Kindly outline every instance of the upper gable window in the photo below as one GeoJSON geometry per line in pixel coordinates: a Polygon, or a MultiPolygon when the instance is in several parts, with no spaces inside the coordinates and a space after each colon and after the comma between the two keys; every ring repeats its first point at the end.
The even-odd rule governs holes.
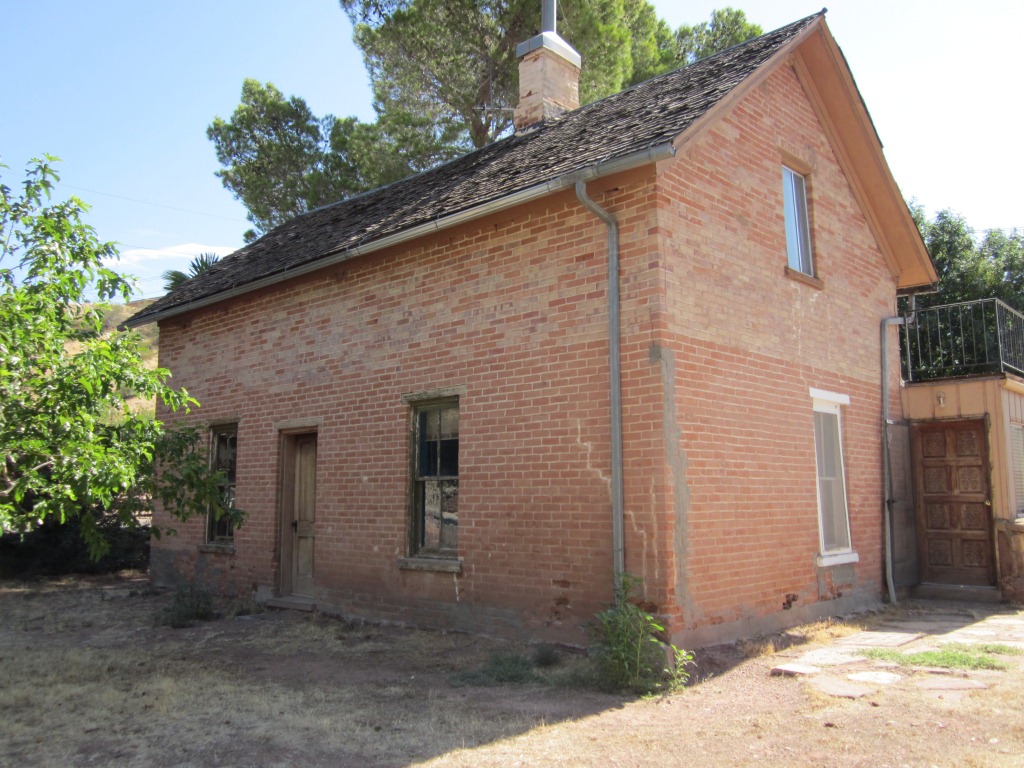
{"type": "Polygon", "coordinates": [[[784,207],[788,260],[788,265],[791,269],[810,276],[814,275],[807,204],[805,176],[784,165],[782,169],[784,207]]]}

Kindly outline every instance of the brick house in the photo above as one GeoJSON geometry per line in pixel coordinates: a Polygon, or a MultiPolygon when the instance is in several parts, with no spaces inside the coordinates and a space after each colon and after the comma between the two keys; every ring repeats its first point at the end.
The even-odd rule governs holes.
{"type": "Polygon", "coordinates": [[[886,163],[866,109],[821,13],[595,103],[577,107],[578,56],[551,28],[520,47],[521,98],[514,135],[439,168],[293,219],[137,314],[129,324],[160,323],[160,361],[203,405],[196,413],[161,417],[209,427],[213,460],[226,468],[245,525],[193,520],[153,544],[151,574],[158,584],[188,578],[274,602],[409,623],[584,642],[583,624],[611,600],[615,570],[641,577],[643,604],[663,618],[675,640],[691,646],[733,638],[879,602],[884,590],[882,374],[889,371],[892,412],[899,411],[897,350],[880,339],[879,324],[895,313],[896,296],[935,283],[935,271],[886,163]]]}

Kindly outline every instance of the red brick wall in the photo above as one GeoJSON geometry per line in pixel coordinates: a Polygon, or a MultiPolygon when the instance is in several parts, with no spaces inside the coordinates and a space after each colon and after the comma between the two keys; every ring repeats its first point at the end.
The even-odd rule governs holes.
{"type": "MultiPolygon", "coordinates": [[[[673,400],[681,454],[675,473],[685,478],[686,496],[677,500],[677,592],[680,611],[671,622],[677,636],[705,641],[768,629],[831,610],[818,602],[845,598],[847,603],[878,599],[882,576],[882,503],[879,321],[894,313],[895,284],[793,70],[784,66],[753,91],[724,119],[687,148],[661,180],[664,201],[658,226],[664,241],[669,328],[663,346],[674,362],[673,400]],[[819,549],[811,387],[849,395],[852,402],[841,412],[852,542],[861,561],[855,565],[818,569],[815,559],[819,549]],[[781,171],[783,157],[795,158],[810,169],[808,191],[814,258],[820,288],[787,276],[781,171]]],[[[899,369],[894,347],[890,365],[899,369]]]]}
{"type": "MultiPolygon", "coordinates": [[[[605,228],[567,192],[537,205],[440,235],[408,248],[362,257],[332,271],[300,279],[161,326],[161,360],[204,406],[194,415],[204,422],[238,419],[237,503],[249,516],[235,536],[235,555],[201,554],[204,570],[241,590],[277,584],[279,427],[302,419],[319,420],[316,561],[318,604],[400,620],[462,626],[488,631],[543,631],[579,642],[586,638],[579,626],[612,597],[605,228]],[[464,563],[462,575],[400,570],[395,560],[407,554],[408,412],[402,394],[444,387],[465,387],[460,403],[459,551],[464,563]]],[[[179,537],[158,542],[157,572],[177,556],[188,570],[203,531],[198,521],[181,527],[179,537]]],[[[636,175],[614,196],[632,200],[652,181],[636,175]]],[[[628,223],[623,234],[631,249],[653,236],[628,223]]]]}
{"type": "MultiPolygon", "coordinates": [[[[319,606],[400,621],[586,641],[583,625],[612,596],[605,227],[567,192],[563,194],[257,293],[161,325],[161,361],[205,405],[190,417],[206,423],[238,419],[238,504],[249,513],[231,554],[196,552],[203,526],[196,520],[154,546],[154,573],[168,580],[175,568],[238,591],[278,585],[280,430],[304,419],[318,430],[316,574],[319,606]],[[408,409],[403,393],[461,386],[459,574],[401,570],[396,560],[407,554],[408,409]]],[[[590,193],[621,222],[626,570],[643,578],[642,597],[686,642],[725,639],[878,598],[881,587],[881,486],[878,322],[894,310],[894,283],[792,70],[784,67],[741,101],[729,115],[662,166],[590,183],[590,193]],[[819,570],[811,386],[851,396],[842,416],[850,514],[858,565],[819,570]],[[787,277],[781,191],[782,152],[808,164],[813,243],[820,289],[787,277]]]]}

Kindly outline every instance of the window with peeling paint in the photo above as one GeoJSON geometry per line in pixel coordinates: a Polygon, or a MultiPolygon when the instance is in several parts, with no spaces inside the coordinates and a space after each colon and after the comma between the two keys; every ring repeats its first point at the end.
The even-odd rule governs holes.
{"type": "Polygon", "coordinates": [[[455,556],[457,552],[459,447],[459,409],[457,401],[446,401],[415,406],[414,413],[413,502],[413,554],[432,556],[455,556]]]}
{"type": "Polygon", "coordinates": [[[237,424],[215,426],[211,430],[211,444],[210,455],[212,468],[223,473],[219,485],[222,502],[217,508],[210,508],[207,517],[207,542],[212,543],[229,543],[233,541],[233,526],[230,516],[225,513],[235,507],[237,436],[237,424]]]}

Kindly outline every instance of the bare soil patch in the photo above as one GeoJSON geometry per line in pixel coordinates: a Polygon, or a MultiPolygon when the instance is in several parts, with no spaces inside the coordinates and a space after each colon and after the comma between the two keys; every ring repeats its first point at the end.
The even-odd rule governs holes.
{"type": "Polygon", "coordinates": [[[1019,661],[1006,671],[970,674],[988,688],[937,692],[915,684],[926,672],[910,672],[901,684],[881,687],[862,699],[837,698],[821,693],[802,679],[769,676],[788,644],[807,649],[847,630],[828,624],[753,644],[706,649],[698,653],[700,681],[680,694],[639,699],[597,693],[572,684],[572,671],[583,662],[570,656],[547,674],[557,682],[481,687],[454,684],[461,674],[481,668],[494,653],[533,655],[527,645],[465,635],[349,623],[313,614],[270,612],[222,618],[183,629],[154,626],[154,617],[172,597],[149,589],[146,579],[98,579],[0,584],[0,765],[37,766],[713,766],[1020,766],[1024,748],[1024,669],[1019,661]]]}

